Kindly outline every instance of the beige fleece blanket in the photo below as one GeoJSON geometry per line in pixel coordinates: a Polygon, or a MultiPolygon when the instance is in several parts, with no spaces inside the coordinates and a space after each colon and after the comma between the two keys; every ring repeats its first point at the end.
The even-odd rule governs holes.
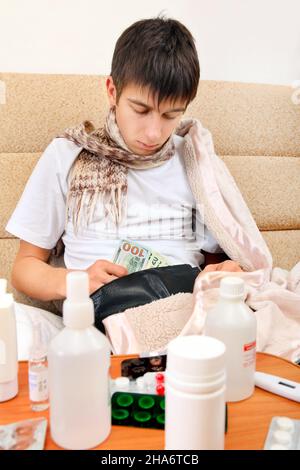
{"type": "Polygon", "coordinates": [[[184,138],[184,155],[186,169],[196,202],[202,209],[205,224],[228,256],[240,264],[245,272],[241,273],[212,272],[199,275],[195,283],[193,294],[180,294],[110,316],[104,320],[106,331],[115,354],[139,353],[147,351],[163,350],[171,339],[180,334],[202,334],[207,310],[213,307],[217,300],[219,283],[222,277],[229,274],[239,276],[245,280],[247,292],[246,302],[255,310],[258,325],[257,338],[257,349],[287,358],[294,361],[300,356],[300,262],[289,272],[279,268],[272,268],[272,256],[233,178],[220,158],[215,154],[211,134],[198,121],[190,120],[181,134],[184,138]]]}

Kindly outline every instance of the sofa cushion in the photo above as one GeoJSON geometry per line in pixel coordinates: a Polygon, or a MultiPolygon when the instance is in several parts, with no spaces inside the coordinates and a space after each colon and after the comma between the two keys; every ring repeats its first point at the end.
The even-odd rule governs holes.
{"type": "Polygon", "coordinates": [[[287,157],[253,156],[224,156],[223,159],[236,181],[255,220],[260,230],[291,230],[300,229],[300,186],[299,182],[300,170],[300,158],[287,157]]]}
{"type": "Polygon", "coordinates": [[[0,151],[12,153],[23,152],[42,152],[54,137],[65,128],[79,123],[86,119],[90,120],[99,126],[104,120],[109,106],[105,88],[105,78],[99,76],[75,75],[38,74],[0,73],[0,79],[6,84],[6,97],[5,104],[0,105],[0,151]]]}
{"type": "Polygon", "coordinates": [[[215,81],[200,81],[197,97],[188,108],[187,114],[200,119],[204,126],[208,128],[212,133],[217,154],[224,155],[253,155],[300,156],[300,134],[299,130],[300,116],[300,106],[292,103],[292,95],[294,91],[291,87],[280,85],[261,84],[215,81]]]}
{"type": "Polygon", "coordinates": [[[299,262],[300,258],[300,230],[285,230],[281,231],[263,231],[262,234],[272,254],[273,258],[273,267],[279,267],[290,270],[299,262]]]}
{"type": "Polygon", "coordinates": [[[22,193],[26,183],[34,167],[40,156],[40,153],[0,153],[0,166],[1,170],[0,175],[0,186],[1,190],[0,195],[0,238],[10,236],[5,230],[6,223],[10,217],[22,193]]]}

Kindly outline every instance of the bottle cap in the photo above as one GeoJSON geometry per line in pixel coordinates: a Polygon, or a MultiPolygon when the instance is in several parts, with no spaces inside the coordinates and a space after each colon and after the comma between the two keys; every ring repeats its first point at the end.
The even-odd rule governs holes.
{"type": "Polygon", "coordinates": [[[243,298],[245,294],[245,284],[243,280],[239,277],[229,276],[222,278],[220,285],[220,294],[222,297],[229,298],[236,298],[241,297],[243,298]]]}
{"type": "Polygon", "coordinates": [[[224,378],[225,364],[225,347],[224,343],[217,339],[202,335],[192,335],[190,336],[181,336],[174,339],[168,344],[167,363],[167,372],[178,380],[196,384],[208,382],[212,382],[220,378],[224,378]]]}
{"type": "Polygon", "coordinates": [[[63,320],[66,327],[78,329],[84,329],[94,324],[94,306],[92,301],[89,296],[89,279],[88,274],[84,271],[74,271],[67,274],[66,281],[67,285],[66,286],[67,297],[63,304],[63,320]]]}

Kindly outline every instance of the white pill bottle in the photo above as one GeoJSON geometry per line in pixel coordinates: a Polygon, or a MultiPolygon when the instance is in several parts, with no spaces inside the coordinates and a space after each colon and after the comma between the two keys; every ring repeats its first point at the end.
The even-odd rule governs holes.
{"type": "Polygon", "coordinates": [[[165,376],[165,450],[224,450],[225,418],[225,345],[217,339],[204,336],[193,335],[178,337],[169,343],[167,351],[167,366],[165,376]]]}

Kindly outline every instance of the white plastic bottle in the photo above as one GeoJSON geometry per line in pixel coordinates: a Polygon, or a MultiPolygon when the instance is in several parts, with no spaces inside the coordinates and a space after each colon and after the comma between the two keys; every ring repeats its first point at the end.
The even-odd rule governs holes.
{"type": "Polygon", "coordinates": [[[167,355],[167,366],[165,374],[165,450],[224,450],[225,420],[225,346],[221,341],[205,336],[194,335],[177,337],[168,344],[167,355]]]}
{"type": "Polygon", "coordinates": [[[229,276],[221,279],[220,290],[220,298],[215,308],[208,312],[205,327],[205,334],[216,338],[224,342],[226,349],[226,401],[232,402],[242,400],[250,397],[253,393],[254,389],[256,354],[256,319],[252,310],[248,307],[244,301],[245,295],[245,285],[243,280],[238,277],[229,276]]]}
{"type": "Polygon", "coordinates": [[[67,296],[63,306],[63,320],[66,327],[51,341],[48,353],[50,416],[50,425],[52,438],[60,446],[67,449],[76,450],[93,448],[105,440],[111,431],[111,408],[109,388],[110,348],[107,338],[93,326],[94,320],[94,311],[93,302],[89,297],[88,276],[86,272],[73,271],[67,275],[67,296]]]}
{"type": "Polygon", "coordinates": [[[4,279],[0,279],[0,402],[9,400],[16,396],[18,392],[18,364],[17,341],[16,324],[13,294],[6,293],[7,285],[7,281],[4,279]]]}

